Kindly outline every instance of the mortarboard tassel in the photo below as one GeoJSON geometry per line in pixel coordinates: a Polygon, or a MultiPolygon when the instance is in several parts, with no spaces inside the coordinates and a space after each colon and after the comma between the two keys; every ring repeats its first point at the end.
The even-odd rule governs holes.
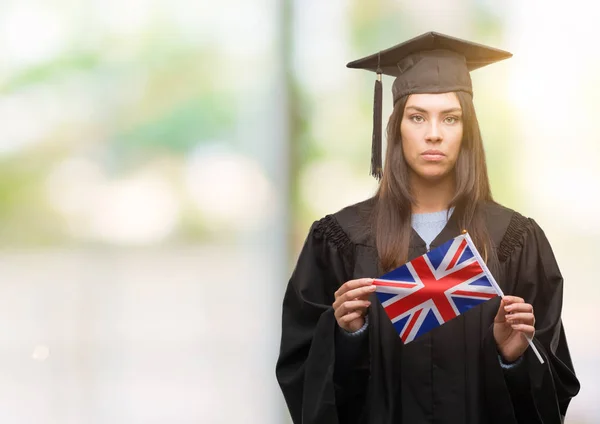
{"type": "Polygon", "coordinates": [[[382,177],[382,89],[381,74],[378,68],[377,78],[375,82],[374,93],[373,120],[372,150],[371,167],[371,175],[380,181],[382,177]]]}

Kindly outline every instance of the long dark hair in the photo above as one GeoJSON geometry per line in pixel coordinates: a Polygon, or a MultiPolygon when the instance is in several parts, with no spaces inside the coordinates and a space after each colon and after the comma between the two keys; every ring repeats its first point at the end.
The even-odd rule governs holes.
{"type": "MultiPolygon", "coordinates": [[[[411,217],[414,200],[409,183],[409,169],[403,154],[400,127],[408,97],[407,95],[396,102],[387,127],[388,141],[383,176],[378,190],[374,197],[373,224],[376,243],[381,268],[386,271],[396,268],[407,261],[409,244],[411,236],[411,217]]],[[[483,203],[492,200],[482,139],[471,95],[463,92],[456,92],[462,110],[463,130],[463,138],[460,151],[454,169],[456,185],[455,195],[448,206],[454,207],[453,218],[457,220],[460,229],[466,229],[486,262],[493,253],[490,239],[484,220],[483,203]]]]}

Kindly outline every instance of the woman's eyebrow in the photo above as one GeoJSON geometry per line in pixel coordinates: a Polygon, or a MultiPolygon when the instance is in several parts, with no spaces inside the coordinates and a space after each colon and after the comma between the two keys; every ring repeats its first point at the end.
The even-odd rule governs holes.
{"type": "MultiPolygon", "coordinates": [[[[462,109],[459,107],[453,107],[455,108],[451,108],[441,111],[442,114],[462,112],[462,109]]],[[[417,111],[422,113],[427,114],[430,112],[418,106],[414,106],[410,105],[412,106],[407,106],[406,109],[413,109],[417,111]]]]}
{"type": "Polygon", "coordinates": [[[442,115],[443,114],[451,113],[462,112],[462,109],[459,107],[455,107],[453,108],[447,109],[442,111],[442,115]]]}
{"type": "Polygon", "coordinates": [[[414,106],[410,105],[412,106],[407,106],[406,109],[413,109],[419,112],[424,113],[428,113],[428,111],[424,109],[417,106],[414,106]]]}

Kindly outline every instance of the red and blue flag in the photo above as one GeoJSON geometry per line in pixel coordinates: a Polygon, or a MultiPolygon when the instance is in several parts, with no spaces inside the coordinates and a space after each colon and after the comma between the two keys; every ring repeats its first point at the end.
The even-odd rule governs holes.
{"type": "Polygon", "coordinates": [[[478,305],[496,296],[501,293],[482,260],[474,245],[466,233],[453,239],[375,280],[377,296],[403,341],[407,343],[478,305]]]}

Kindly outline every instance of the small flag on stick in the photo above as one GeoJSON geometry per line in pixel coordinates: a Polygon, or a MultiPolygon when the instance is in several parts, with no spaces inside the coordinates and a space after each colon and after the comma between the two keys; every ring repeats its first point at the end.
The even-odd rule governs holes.
{"type": "MultiPolygon", "coordinates": [[[[497,296],[505,296],[478,252],[468,233],[466,232],[375,280],[376,294],[391,321],[404,343],[407,343],[478,305],[497,296]]],[[[541,363],[545,362],[532,342],[528,339],[530,345],[541,363]]]]}

